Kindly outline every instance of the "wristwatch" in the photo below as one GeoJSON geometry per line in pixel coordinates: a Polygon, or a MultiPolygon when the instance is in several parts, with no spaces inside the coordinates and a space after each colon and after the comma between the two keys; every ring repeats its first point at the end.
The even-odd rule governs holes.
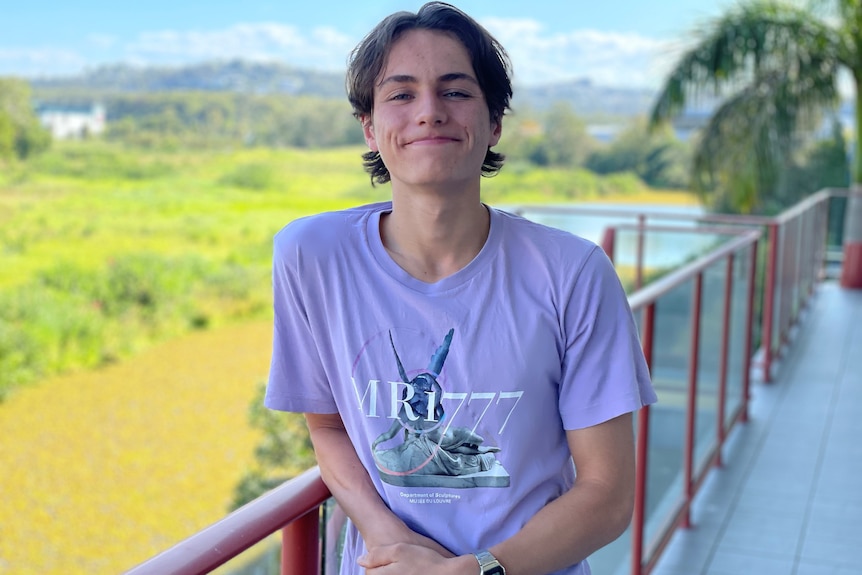
{"type": "Polygon", "coordinates": [[[480,575],[505,575],[506,573],[505,569],[493,555],[488,550],[482,550],[475,553],[474,554],[480,566],[480,575]]]}

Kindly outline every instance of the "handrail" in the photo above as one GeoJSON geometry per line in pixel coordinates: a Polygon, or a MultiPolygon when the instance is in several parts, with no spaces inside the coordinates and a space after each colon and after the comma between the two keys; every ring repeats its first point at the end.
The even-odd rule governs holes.
{"type": "MultiPolygon", "coordinates": [[[[645,286],[629,296],[628,301],[633,312],[638,311],[698,274],[703,272],[710,266],[742,248],[750,245],[760,238],[762,234],[759,230],[737,230],[723,229],[722,233],[733,233],[738,236],[730,240],[711,252],[700,257],[678,268],[645,286]]],[[[692,232],[683,228],[676,228],[664,227],[659,229],[669,231],[692,232]]],[[[652,226],[645,229],[652,230],[652,226]]]]}
{"type": "MultiPolygon", "coordinates": [[[[772,378],[776,360],[780,359],[783,346],[787,343],[800,312],[817,281],[822,280],[826,258],[826,238],[828,222],[828,203],[831,198],[845,197],[851,192],[844,188],[823,188],[775,216],[753,216],[726,214],[701,214],[660,211],[619,210],[585,205],[578,206],[537,205],[527,204],[516,206],[515,211],[520,214],[561,214],[626,218],[636,223],[613,226],[618,228],[634,226],[643,227],[651,220],[670,220],[693,223],[737,226],[745,228],[754,227],[765,230],[767,255],[761,261],[764,286],[758,295],[762,297],[762,311],[760,315],[761,341],[757,362],[760,368],[761,380],[768,383],[772,378]],[[809,242],[801,241],[805,235],[809,242]]],[[[601,240],[603,247],[615,247],[613,231],[610,227],[601,240]]],[[[638,265],[636,287],[641,288],[641,269],[638,265]]],[[[638,252],[642,250],[643,234],[638,235],[638,252]]]]}
{"type": "MultiPolygon", "coordinates": [[[[657,301],[692,279],[694,283],[692,329],[699,332],[704,273],[719,262],[726,261],[718,391],[717,438],[700,466],[693,460],[695,412],[691,395],[697,392],[698,344],[693,340],[690,347],[684,464],[685,483],[683,497],[652,541],[646,541],[646,508],[650,407],[638,412],[637,451],[637,484],[631,546],[631,575],[649,575],[677,525],[688,525],[691,502],[703,482],[709,467],[722,464],[721,449],[730,428],[747,419],[751,364],[751,356],[758,263],[758,246],[765,232],[768,239],[762,294],[764,302],[764,381],[768,380],[774,320],[780,342],[787,328],[812,292],[826,253],[816,242],[825,243],[824,202],[842,192],[825,189],[776,217],[741,218],[734,216],[682,216],[678,214],[649,214],[649,218],[696,219],[699,225],[693,228],[646,225],[646,217],[640,214],[634,227],[641,235],[654,231],[676,231],[688,233],[718,233],[732,237],[721,246],[667,274],[628,296],[633,313],[642,313],[641,339],[648,366],[653,370],[654,350],[658,348],[655,330],[657,301]],[[747,279],[741,394],[740,403],[726,421],[725,412],[729,323],[735,257],[750,249],[747,279]]],[[[125,573],[129,575],[198,575],[212,571],[277,531],[283,531],[282,575],[307,575],[320,572],[319,507],[331,496],[316,466],[255,500],[211,526],[125,573]]],[[[575,212],[621,216],[621,211],[558,207],[553,213],[575,212]]],[[[631,226],[619,223],[621,230],[631,226]]]]}
{"type": "MultiPolygon", "coordinates": [[[[313,513],[312,520],[301,531],[306,533],[309,528],[316,529],[318,524],[317,510],[331,495],[321,478],[318,466],[314,467],[243,506],[216,523],[182,541],[171,548],[126,572],[126,575],[198,575],[210,572],[277,531],[292,525],[313,513]]],[[[283,572],[308,575],[308,570],[298,569],[283,572]]],[[[303,549],[299,552],[314,551],[315,558],[320,555],[317,549],[303,549]]]]}

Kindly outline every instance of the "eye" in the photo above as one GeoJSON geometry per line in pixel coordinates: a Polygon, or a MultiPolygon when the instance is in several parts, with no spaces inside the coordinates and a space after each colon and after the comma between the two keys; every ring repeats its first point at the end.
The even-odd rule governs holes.
{"type": "Polygon", "coordinates": [[[456,89],[451,89],[444,92],[444,96],[448,98],[462,99],[471,98],[470,94],[461,91],[456,89]]]}
{"type": "Polygon", "coordinates": [[[388,100],[393,101],[407,100],[413,97],[410,93],[402,92],[396,92],[389,97],[388,100]]]}

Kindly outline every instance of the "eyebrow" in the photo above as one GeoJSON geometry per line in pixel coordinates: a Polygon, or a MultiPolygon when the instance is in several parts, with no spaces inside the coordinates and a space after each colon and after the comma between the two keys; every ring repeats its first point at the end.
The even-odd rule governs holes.
{"type": "MultiPolygon", "coordinates": [[[[471,74],[456,72],[452,72],[440,76],[437,80],[440,82],[449,82],[461,80],[466,80],[478,85],[478,81],[471,74]]],[[[406,74],[396,74],[383,79],[378,85],[378,88],[388,83],[418,83],[418,79],[414,76],[406,74]]]]}

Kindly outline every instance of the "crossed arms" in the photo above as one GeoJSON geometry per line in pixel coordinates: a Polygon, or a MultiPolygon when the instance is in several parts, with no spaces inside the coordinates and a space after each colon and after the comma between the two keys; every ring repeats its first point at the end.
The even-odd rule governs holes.
{"type": "MultiPolygon", "coordinates": [[[[507,575],[542,575],[575,564],[618,537],[630,522],[633,507],[635,476],[634,445],[631,414],[625,414],[595,426],[566,432],[569,446],[577,471],[576,482],[570,490],[544,507],[515,535],[493,546],[490,550],[506,569],[507,575]]],[[[369,552],[358,561],[369,575],[399,574],[404,575],[476,575],[479,565],[472,555],[456,556],[435,541],[412,530],[385,505],[357,455],[338,414],[309,414],[305,416],[323,480],[362,536],[369,552]]]]}

